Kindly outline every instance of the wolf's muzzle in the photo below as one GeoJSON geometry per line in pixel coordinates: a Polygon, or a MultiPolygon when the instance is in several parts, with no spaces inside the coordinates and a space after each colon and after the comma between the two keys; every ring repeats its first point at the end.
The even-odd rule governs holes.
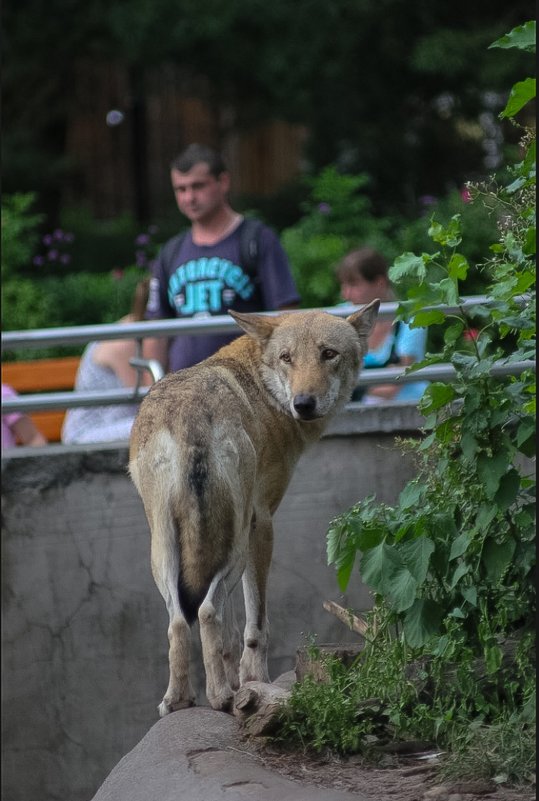
{"type": "Polygon", "coordinates": [[[303,420],[311,420],[316,418],[317,416],[315,412],[316,408],[316,399],[313,395],[299,394],[293,398],[293,407],[299,418],[303,420]]]}

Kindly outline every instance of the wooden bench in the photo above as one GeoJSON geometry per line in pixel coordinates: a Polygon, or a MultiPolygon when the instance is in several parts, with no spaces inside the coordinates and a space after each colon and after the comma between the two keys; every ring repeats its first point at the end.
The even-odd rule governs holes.
{"type": "MultiPolygon", "coordinates": [[[[48,359],[2,363],[2,383],[9,385],[20,394],[53,391],[73,391],[75,379],[80,361],[79,356],[48,359]]],[[[33,412],[29,414],[34,423],[49,442],[59,442],[61,438],[61,432],[66,410],[49,410],[33,412]]]]}

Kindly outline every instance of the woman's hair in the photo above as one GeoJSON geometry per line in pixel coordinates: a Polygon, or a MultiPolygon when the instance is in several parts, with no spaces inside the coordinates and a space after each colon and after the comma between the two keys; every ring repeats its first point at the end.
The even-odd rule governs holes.
{"type": "Polygon", "coordinates": [[[146,277],[137,283],[133,296],[131,308],[131,313],[134,322],[143,321],[145,318],[145,314],[149,293],[150,277],[146,277]]]}
{"type": "Polygon", "coordinates": [[[374,282],[378,277],[388,278],[388,264],[382,255],[372,248],[364,247],[349,252],[341,261],[338,265],[336,271],[337,278],[341,282],[353,282],[354,279],[360,276],[370,283],[374,282]]]}

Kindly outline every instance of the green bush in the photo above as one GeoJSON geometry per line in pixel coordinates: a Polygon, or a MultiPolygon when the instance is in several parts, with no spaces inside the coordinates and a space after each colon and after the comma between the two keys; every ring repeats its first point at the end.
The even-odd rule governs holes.
{"type": "MultiPolygon", "coordinates": [[[[21,278],[6,280],[3,285],[2,302],[4,331],[112,323],[129,312],[135,286],[145,273],[138,268],[131,267],[122,271],[103,273],[72,273],[63,277],[57,276],[33,280],[21,278]]],[[[39,349],[19,349],[2,353],[5,360],[41,358],[82,353],[83,346],[55,347],[39,349]]]]}
{"type": "Polygon", "coordinates": [[[339,301],[339,287],[334,271],[337,262],[351,249],[360,245],[368,245],[378,249],[390,259],[397,254],[389,235],[390,221],[376,218],[371,211],[370,201],[364,191],[369,183],[365,175],[346,175],[339,173],[334,166],[330,166],[314,177],[307,179],[310,190],[310,197],[303,205],[304,215],[297,223],[282,232],[281,239],[290,261],[291,267],[302,301],[302,306],[306,308],[329,306],[339,301]]]}
{"type": "Polygon", "coordinates": [[[2,196],[1,215],[1,276],[3,281],[15,275],[23,268],[30,264],[38,239],[37,229],[44,217],[33,212],[32,208],[36,198],[35,193],[18,193],[13,195],[6,195],[2,196]]]}
{"type": "MultiPolygon", "coordinates": [[[[299,221],[282,232],[282,243],[289,257],[292,269],[304,307],[330,306],[340,301],[339,286],[335,274],[335,267],[345,254],[354,248],[368,246],[379,250],[390,264],[403,251],[435,252],[435,245],[427,235],[425,223],[427,216],[434,215],[445,226],[455,214],[459,215],[463,233],[462,252],[471,267],[462,288],[464,294],[481,294],[487,284],[478,266],[497,232],[497,223],[503,208],[491,194],[480,203],[470,203],[467,190],[460,192],[454,191],[444,198],[424,198],[424,213],[414,221],[402,218],[378,218],[373,212],[366,192],[369,181],[366,175],[347,175],[339,173],[334,166],[330,166],[317,175],[306,180],[310,190],[309,199],[302,204],[304,214],[299,221]]],[[[408,287],[405,281],[397,290],[401,298],[408,287]]]]}

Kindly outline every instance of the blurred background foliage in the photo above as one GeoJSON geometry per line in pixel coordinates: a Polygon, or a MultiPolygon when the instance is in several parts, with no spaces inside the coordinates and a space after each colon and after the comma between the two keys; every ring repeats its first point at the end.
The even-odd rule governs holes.
{"type": "MultiPolygon", "coordinates": [[[[237,209],[256,213],[281,233],[305,307],[332,304],[339,299],[333,266],[350,247],[366,244],[379,248],[391,262],[401,251],[428,249],[427,223],[434,210],[442,223],[460,212],[471,265],[477,264],[495,230],[497,210],[467,203],[463,185],[503,169],[508,154],[514,155],[521,131],[498,117],[513,83],[533,69],[528,53],[508,51],[500,58],[487,49],[490,42],[534,15],[530,0],[486,0],[404,4],[395,0],[303,0],[299,2],[247,0],[180,0],[125,0],[111,4],[100,0],[27,0],[23,9],[7,2],[2,8],[3,66],[3,105],[2,316],[4,329],[107,322],[126,312],[132,283],[145,265],[137,241],[151,229],[152,250],[184,226],[166,184],[167,212],[157,214],[141,197],[109,216],[97,214],[76,185],[77,166],[69,146],[69,127],[82,93],[92,94],[92,84],[78,85],[78,64],[119,63],[128,75],[126,121],[132,135],[132,170],[152,170],[144,159],[148,120],[148,73],[153,69],[171,63],[216,113],[218,146],[234,131],[248,131],[277,119],[303,126],[306,132],[298,175],[268,194],[237,194],[232,198],[237,209]]],[[[481,272],[471,269],[466,292],[481,291],[481,272]]]]}

